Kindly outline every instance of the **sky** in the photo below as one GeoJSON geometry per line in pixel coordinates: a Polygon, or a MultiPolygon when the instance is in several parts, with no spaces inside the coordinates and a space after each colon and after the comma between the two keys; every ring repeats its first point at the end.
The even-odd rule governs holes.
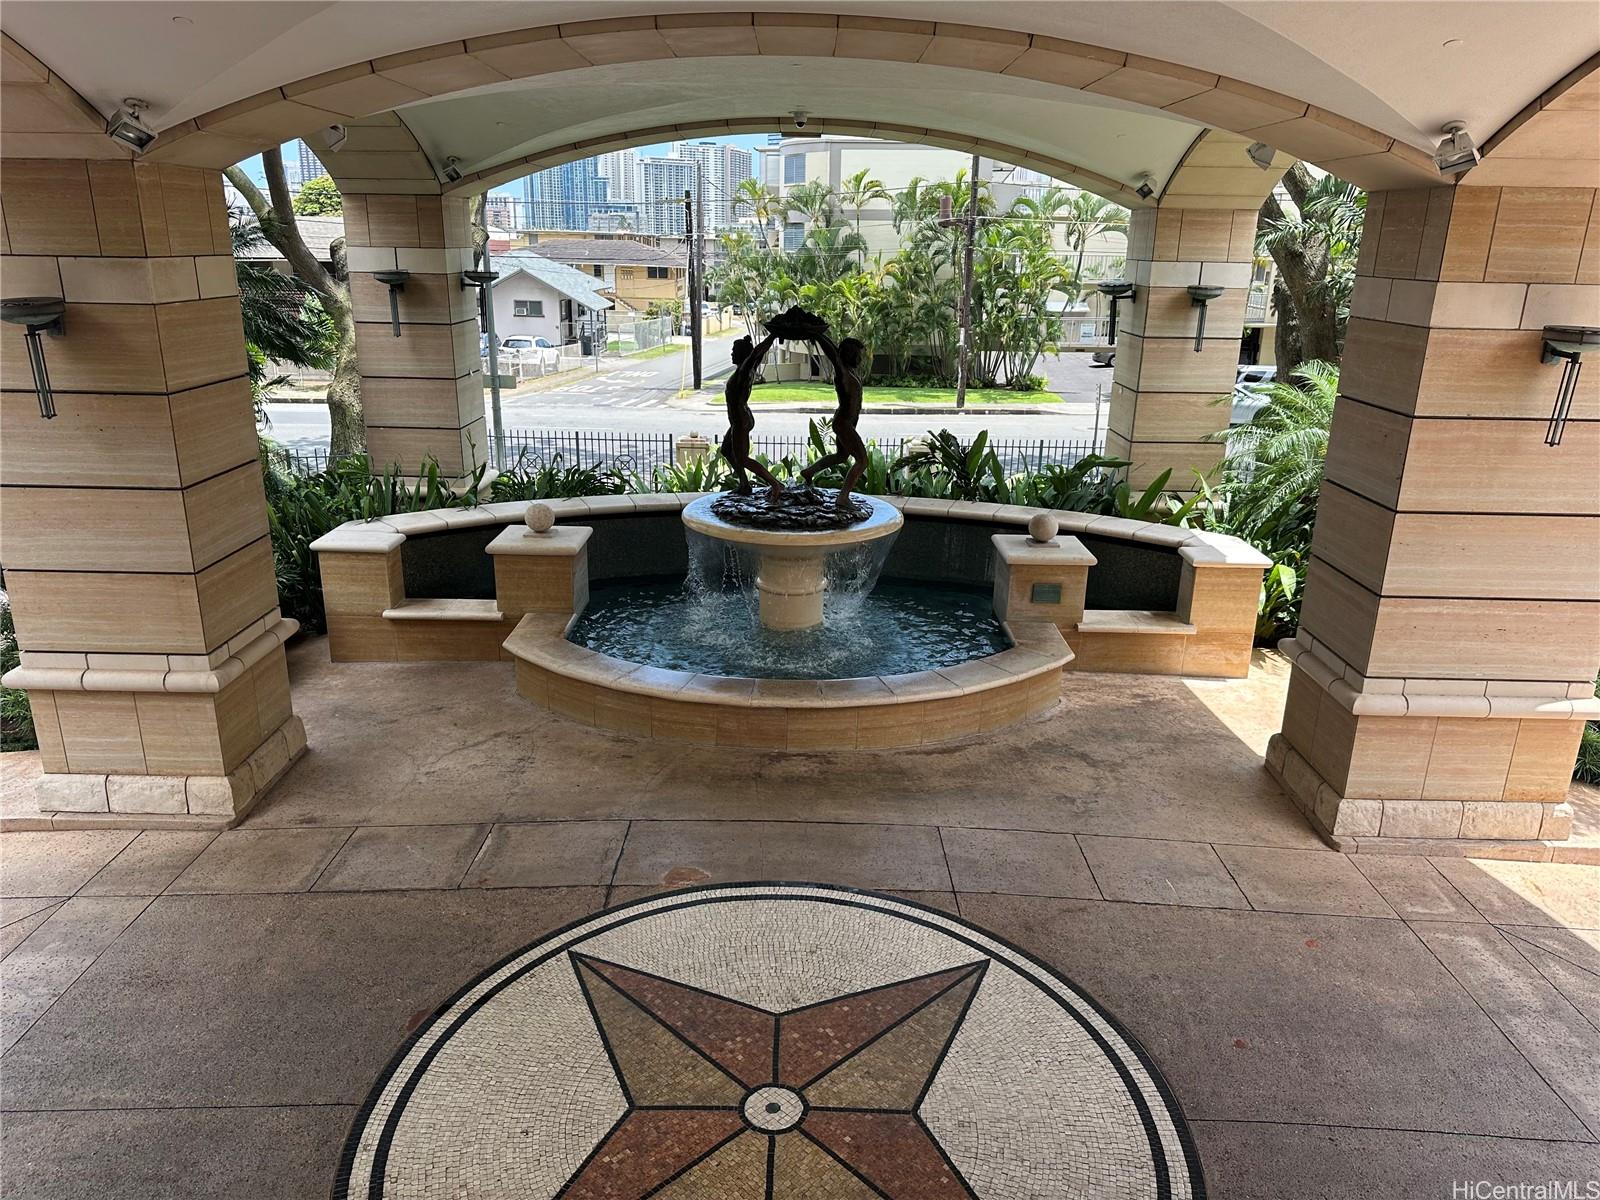
{"type": "MultiPolygon", "coordinates": [[[[737,146],[748,149],[767,145],[767,138],[765,134],[694,139],[737,146]]],[[[248,177],[265,187],[265,176],[260,156],[256,155],[240,163],[248,177]]],[[[663,156],[670,151],[670,143],[636,147],[640,155],[663,156]]],[[[514,180],[489,190],[491,195],[521,195],[514,180]]],[[[294,152],[290,149],[293,143],[284,143],[283,150],[285,161],[289,160],[294,152]]]]}

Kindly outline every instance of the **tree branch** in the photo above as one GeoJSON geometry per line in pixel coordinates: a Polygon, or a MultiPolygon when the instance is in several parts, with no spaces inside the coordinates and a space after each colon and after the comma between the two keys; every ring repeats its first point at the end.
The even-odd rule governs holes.
{"type": "Polygon", "coordinates": [[[262,153],[270,199],[236,166],[226,168],[225,174],[249,204],[265,237],[284,257],[293,272],[323,303],[324,307],[336,319],[349,305],[343,290],[307,247],[296,224],[280,148],[275,146],[262,153]]]}

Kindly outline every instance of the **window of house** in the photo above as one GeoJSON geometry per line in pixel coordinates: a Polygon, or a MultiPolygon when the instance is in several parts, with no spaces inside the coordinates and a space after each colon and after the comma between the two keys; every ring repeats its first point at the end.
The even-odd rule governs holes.
{"type": "Polygon", "coordinates": [[[784,156],[783,163],[783,183],[788,184],[796,184],[804,182],[806,177],[806,157],[802,152],[784,156]]]}
{"type": "Polygon", "coordinates": [[[783,231],[783,249],[787,251],[798,250],[804,241],[805,227],[802,223],[791,223],[786,225],[783,231]]]}
{"type": "Polygon", "coordinates": [[[664,280],[669,278],[669,269],[665,267],[658,267],[652,266],[647,268],[647,278],[664,280]]]}
{"type": "Polygon", "coordinates": [[[592,275],[596,278],[604,278],[604,270],[602,265],[596,264],[591,267],[592,275]]]}
{"type": "Polygon", "coordinates": [[[518,317],[543,317],[544,313],[542,300],[526,299],[514,299],[513,304],[513,316],[518,317]]]}

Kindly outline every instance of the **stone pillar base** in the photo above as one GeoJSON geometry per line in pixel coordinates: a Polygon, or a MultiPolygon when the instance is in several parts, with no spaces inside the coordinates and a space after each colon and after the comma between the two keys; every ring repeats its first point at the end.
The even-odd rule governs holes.
{"type": "Polygon", "coordinates": [[[65,773],[43,774],[35,783],[35,793],[42,817],[49,819],[50,828],[106,828],[225,829],[237,824],[305,752],[307,745],[303,723],[298,716],[290,716],[229,775],[173,776],[65,773]]]}
{"type": "Polygon", "coordinates": [[[1280,733],[1270,738],[1265,767],[1328,845],[1345,853],[1377,853],[1542,861],[1587,861],[1587,854],[1578,848],[1568,854],[1567,840],[1572,832],[1573,810],[1569,803],[1351,798],[1338,793],[1280,733]]]}

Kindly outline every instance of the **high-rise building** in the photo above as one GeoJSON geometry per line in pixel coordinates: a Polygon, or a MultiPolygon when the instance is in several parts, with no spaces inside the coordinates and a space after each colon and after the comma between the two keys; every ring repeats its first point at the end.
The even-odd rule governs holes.
{"type": "Polygon", "coordinates": [[[587,230],[589,214],[604,208],[607,200],[607,182],[598,174],[596,159],[579,159],[534,174],[524,179],[525,205],[519,223],[532,228],[575,230],[587,230]]]}
{"type": "Polygon", "coordinates": [[[641,177],[640,156],[636,150],[630,148],[611,152],[597,156],[595,160],[598,173],[606,182],[608,201],[638,202],[640,198],[642,182],[641,177]]]}
{"type": "Polygon", "coordinates": [[[509,231],[514,229],[516,222],[514,197],[506,194],[489,193],[485,199],[485,217],[488,225],[509,231]]]}
{"type": "Polygon", "coordinates": [[[684,213],[682,201],[685,192],[693,190],[695,174],[693,163],[677,157],[640,157],[639,231],[648,234],[674,236],[682,235],[684,231],[684,213]]]}
{"type": "Polygon", "coordinates": [[[737,225],[739,219],[734,195],[741,182],[753,176],[753,154],[748,150],[728,144],[705,141],[673,143],[672,156],[698,165],[700,172],[700,194],[696,197],[704,209],[706,230],[711,232],[737,225]]]}
{"type": "Polygon", "coordinates": [[[296,144],[298,148],[298,160],[299,184],[303,185],[308,180],[319,177],[328,173],[323,165],[306,142],[299,140],[296,144]]]}

